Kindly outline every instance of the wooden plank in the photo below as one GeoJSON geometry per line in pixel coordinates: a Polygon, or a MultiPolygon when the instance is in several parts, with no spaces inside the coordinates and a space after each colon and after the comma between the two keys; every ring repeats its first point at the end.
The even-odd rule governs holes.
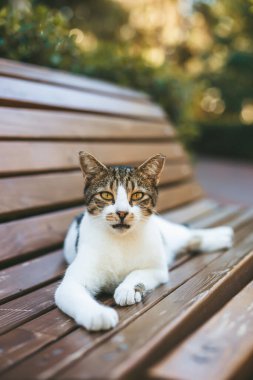
{"type": "Polygon", "coordinates": [[[61,87],[53,85],[28,81],[14,78],[0,77],[0,104],[16,107],[19,106],[26,106],[38,108],[70,110],[75,111],[115,115],[125,117],[130,117],[140,119],[151,119],[164,122],[165,118],[165,114],[161,107],[152,103],[138,102],[131,100],[109,97],[106,95],[89,93],[61,87]]]}
{"type": "Polygon", "coordinates": [[[53,281],[57,280],[63,275],[66,268],[64,261],[62,250],[58,250],[38,258],[30,260],[25,262],[0,271],[0,281],[1,285],[0,294],[0,303],[6,302],[15,297],[20,296],[25,293],[53,281]]]}
{"type": "Polygon", "coordinates": [[[42,171],[74,169],[79,168],[78,157],[78,152],[84,150],[94,155],[103,162],[107,164],[129,164],[143,161],[153,154],[162,153],[167,157],[168,160],[186,160],[186,155],[181,145],[177,143],[148,143],[138,144],[138,150],[135,143],[100,143],[46,142],[5,141],[0,143],[0,174],[5,175],[20,173],[27,173],[37,171],[42,171]]]}
{"type": "Polygon", "coordinates": [[[0,59],[0,73],[1,75],[32,80],[37,82],[50,83],[77,89],[87,91],[125,98],[131,98],[136,101],[148,101],[148,97],[146,94],[139,91],[138,92],[128,88],[112,84],[101,80],[91,79],[85,76],[48,68],[31,64],[18,62],[5,59],[0,59]]]}
{"type": "Polygon", "coordinates": [[[192,201],[202,197],[203,196],[203,192],[200,186],[195,182],[191,182],[173,187],[169,190],[167,192],[161,190],[159,194],[158,202],[157,206],[158,210],[165,211],[171,208],[188,203],[192,201]]]}
{"type": "Polygon", "coordinates": [[[47,344],[56,340],[60,337],[74,330],[75,328],[75,324],[73,320],[63,315],[58,309],[54,309],[31,321],[26,323],[19,327],[1,336],[1,341],[0,346],[2,355],[0,355],[0,372],[4,371],[8,367],[22,359],[26,356],[41,348],[47,344]]]}
{"type": "MultiPolygon", "coordinates": [[[[215,254],[213,255],[204,255],[197,257],[183,266],[172,271],[171,276],[171,283],[159,288],[147,297],[144,305],[138,305],[128,308],[119,308],[121,324],[115,329],[106,333],[89,334],[84,329],[79,329],[47,348],[41,353],[39,353],[26,360],[14,370],[6,373],[6,378],[12,378],[15,374],[19,373],[19,378],[28,378],[32,376],[34,378],[46,378],[50,377],[85,353],[93,347],[99,344],[137,317],[165,296],[187,280],[187,276],[191,276],[221,254],[215,254]]],[[[23,350],[19,350],[19,335],[14,335],[15,330],[6,334],[5,340],[8,340],[8,334],[15,337],[13,353],[7,350],[3,356],[7,355],[9,359],[13,356],[12,365],[15,358],[22,359],[31,352],[33,345],[35,350],[38,345],[46,344],[43,337],[41,342],[39,336],[32,334],[35,341],[26,341],[22,340],[23,350]],[[26,355],[26,345],[28,352],[26,355]]],[[[30,321],[30,330],[33,331],[32,325],[34,321],[30,321]]],[[[237,238],[237,243],[243,237],[237,238]]],[[[50,335],[47,342],[50,342],[50,335]]],[[[67,317],[62,316],[63,319],[67,317]]]]}
{"type": "Polygon", "coordinates": [[[44,139],[67,140],[83,140],[87,141],[94,140],[131,140],[156,139],[167,139],[175,137],[175,131],[169,123],[158,123],[150,121],[144,121],[104,116],[100,116],[76,113],[72,112],[38,110],[4,107],[0,107],[0,138],[11,139],[44,139]]]}
{"type": "Polygon", "coordinates": [[[98,379],[102,378],[111,379],[120,378],[128,376],[134,371],[138,371],[146,367],[147,360],[150,364],[161,355],[173,347],[212,315],[248,283],[252,279],[253,265],[253,234],[251,233],[240,246],[230,250],[209,264],[202,270],[169,295],[143,314],[141,318],[136,319],[122,330],[82,358],[58,375],[56,379],[66,379],[70,377],[74,379],[98,379]]]}
{"type": "Polygon", "coordinates": [[[54,294],[58,285],[59,284],[55,282],[51,284],[18,298],[1,305],[0,306],[0,334],[2,334],[25,322],[30,320],[54,308],[54,294]]]}
{"type": "Polygon", "coordinates": [[[226,221],[231,219],[231,216],[238,215],[241,211],[241,207],[238,205],[225,205],[225,206],[221,208],[217,208],[216,212],[212,213],[211,215],[207,215],[203,218],[201,220],[193,221],[191,225],[192,228],[204,228],[208,226],[213,226],[213,223],[215,223],[217,213],[218,214],[219,214],[220,219],[222,223],[222,224],[226,224],[226,221]]]}
{"type": "Polygon", "coordinates": [[[77,207],[65,210],[23,219],[3,224],[0,224],[0,238],[1,242],[0,257],[0,264],[5,264],[8,262],[12,262],[18,259],[23,259],[28,255],[39,251],[52,249],[61,245],[65,236],[68,226],[73,218],[84,210],[84,206],[80,207],[77,207]]]}
{"type": "MultiPolygon", "coordinates": [[[[84,198],[83,193],[83,178],[80,170],[72,172],[58,173],[51,174],[4,178],[0,179],[0,198],[2,201],[0,205],[0,220],[7,216],[13,215],[16,216],[33,210],[37,212],[46,208],[54,208],[68,205],[72,205],[83,202],[84,198]]],[[[166,185],[174,182],[188,180],[192,174],[192,170],[190,166],[186,164],[167,164],[161,177],[161,184],[166,185]]]]}
{"type": "Polygon", "coordinates": [[[203,200],[192,202],[191,204],[184,206],[179,207],[175,210],[164,213],[163,216],[165,219],[171,221],[175,223],[185,223],[186,219],[186,215],[187,216],[187,220],[191,221],[198,218],[203,215],[211,213],[217,208],[218,208],[218,203],[213,200],[209,199],[203,199],[203,200]]]}
{"type": "Polygon", "coordinates": [[[156,379],[173,379],[188,380],[203,379],[207,380],[220,379],[244,379],[249,378],[253,373],[253,281],[238,294],[216,314],[192,335],[182,343],[171,353],[149,371],[149,378],[156,379]],[[223,364],[228,362],[228,366],[223,364]]]}

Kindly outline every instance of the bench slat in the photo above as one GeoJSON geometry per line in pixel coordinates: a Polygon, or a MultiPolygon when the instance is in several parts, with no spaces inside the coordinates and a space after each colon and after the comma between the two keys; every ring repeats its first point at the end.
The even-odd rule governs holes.
{"type": "Polygon", "coordinates": [[[121,331],[89,353],[83,358],[75,363],[56,377],[60,379],[66,379],[70,377],[74,379],[94,379],[105,378],[109,379],[119,378],[146,367],[147,360],[154,360],[175,345],[213,314],[247,284],[252,277],[253,267],[253,253],[252,249],[253,239],[253,234],[250,234],[239,246],[234,248],[214,260],[201,271],[157,304],[143,314],[141,318],[135,320],[121,331]],[[108,361],[108,352],[111,356],[108,361]]]}
{"type": "Polygon", "coordinates": [[[4,333],[23,323],[32,319],[54,308],[54,294],[57,287],[58,281],[57,283],[53,283],[48,285],[23,296],[8,302],[4,304],[0,305],[0,334],[4,333]]]}
{"type": "Polygon", "coordinates": [[[63,274],[66,268],[61,250],[59,250],[35,259],[30,260],[3,270],[0,273],[0,278],[3,278],[2,285],[0,292],[0,304],[8,301],[15,296],[20,296],[27,291],[31,291],[36,288],[38,288],[47,283],[60,278],[63,274]]]}
{"type": "MultiPolygon", "coordinates": [[[[79,328],[77,331],[64,338],[64,340],[60,341],[46,349],[43,354],[34,356],[22,365],[17,368],[20,376],[20,370],[24,372],[21,378],[25,378],[31,374],[37,373],[39,377],[43,372],[43,378],[47,378],[49,374],[53,374],[75,358],[80,356],[87,351],[91,344],[97,344],[112,335],[117,329],[105,334],[90,334],[79,328]]],[[[171,284],[167,286],[161,287],[148,297],[145,302],[145,309],[140,305],[129,308],[119,308],[121,311],[121,324],[124,324],[130,320],[137,317],[141,308],[143,313],[147,308],[152,306],[153,302],[158,302],[158,299],[162,299],[163,297],[185,281],[190,276],[202,269],[208,263],[213,260],[218,254],[213,255],[203,255],[195,258],[179,268],[174,269],[171,274],[171,284]]],[[[9,352],[7,348],[3,360],[5,366],[10,365],[17,356],[19,360],[27,355],[26,350],[30,353],[32,349],[36,350],[37,346],[41,347],[40,345],[46,344],[44,335],[35,337],[31,340],[25,334],[24,338],[18,334],[14,335],[14,330],[8,333],[4,336],[6,341],[9,334],[12,338],[17,337],[13,343],[16,349],[9,352]],[[9,360],[12,358],[11,362],[6,362],[6,356],[9,360]],[[23,343],[21,344],[20,339],[23,343]]],[[[29,322],[30,330],[33,337],[33,331],[37,331],[38,322],[36,320],[29,322]],[[34,321],[35,328],[32,327],[34,321]]],[[[64,328],[64,320],[68,318],[61,313],[59,322],[64,328]]],[[[48,336],[48,342],[54,341],[54,337],[48,336]]],[[[187,218],[183,221],[189,222],[187,218]]],[[[43,316],[39,318],[43,321],[43,316]]],[[[219,223],[219,217],[216,222],[219,223]]],[[[17,330],[22,329],[22,326],[17,330]]],[[[65,330],[63,329],[62,336],[65,330]]]]}
{"type": "Polygon", "coordinates": [[[190,220],[192,223],[192,220],[197,220],[204,215],[209,215],[211,212],[211,214],[219,207],[218,203],[210,199],[202,199],[204,200],[192,202],[191,204],[184,206],[178,207],[176,210],[165,213],[163,215],[164,218],[175,223],[185,223],[185,219],[190,220]]]}
{"type": "Polygon", "coordinates": [[[0,75],[10,76],[16,78],[22,78],[39,82],[56,84],[62,86],[73,88],[80,90],[87,91],[125,98],[131,98],[136,101],[148,101],[148,96],[144,93],[112,84],[101,80],[91,79],[87,77],[58,70],[55,70],[35,65],[13,61],[5,59],[0,59],[0,75]]]}
{"type": "Polygon", "coordinates": [[[83,211],[84,207],[82,206],[65,210],[23,219],[3,224],[0,224],[0,239],[2,243],[0,253],[0,264],[12,262],[16,259],[24,259],[29,254],[34,252],[52,249],[61,245],[64,239],[68,227],[72,219],[77,215],[83,211]]]}
{"type": "MultiPolygon", "coordinates": [[[[13,215],[14,217],[23,212],[26,214],[32,210],[37,211],[46,207],[50,209],[61,206],[74,204],[83,202],[83,178],[80,170],[73,172],[57,173],[51,174],[27,176],[6,178],[0,178],[0,197],[1,201],[0,208],[0,221],[3,217],[13,215]]],[[[161,184],[165,185],[180,181],[188,180],[192,175],[192,171],[189,165],[185,164],[167,164],[161,177],[161,184]]]]}
{"type": "Polygon", "coordinates": [[[207,380],[220,379],[228,379],[232,378],[243,379],[248,378],[253,372],[253,282],[251,282],[222,309],[192,335],[175,349],[172,353],[164,358],[162,362],[149,371],[150,378],[155,379],[171,379],[188,380],[203,379],[207,380]]]}
{"type": "Polygon", "coordinates": [[[75,169],[79,168],[78,157],[78,152],[82,150],[87,151],[95,156],[104,163],[111,164],[129,164],[143,161],[153,154],[162,153],[168,158],[168,162],[171,160],[186,160],[186,156],[181,145],[177,143],[144,143],[137,146],[133,143],[99,143],[49,142],[35,142],[5,141],[0,143],[0,174],[4,175],[27,172],[75,169]]]}
{"type": "Polygon", "coordinates": [[[166,191],[162,189],[160,191],[157,206],[157,210],[165,211],[183,204],[192,202],[192,201],[202,197],[203,195],[203,191],[201,187],[195,182],[191,182],[184,184],[175,186],[166,191]]]}
{"type": "Polygon", "coordinates": [[[0,356],[0,372],[11,366],[11,365],[15,363],[43,347],[47,344],[70,332],[75,329],[75,324],[73,320],[64,316],[58,309],[54,309],[39,317],[1,336],[1,348],[5,354],[0,356]]]}
{"type": "Polygon", "coordinates": [[[151,119],[164,122],[165,118],[165,113],[161,108],[153,103],[138,102],[125,99],[115,98],[71,89],[43,83],[35,83],[30,81],[5,77],[0,77],[0,104],[11,106],[26,106],[38,108],[56,109],[73,110],[84,112],[88,112],[115,115],[119,115],[122,117],[130,117],[140,119],[151,119]]]}
{"type": "Polygon", "coordinates": [[[25,138],[34,139],[42,139],[71,140],[75,139],[88,141],[89,140],[124,140],[128,139],[134,141],[148,139],[167,139],[175,137],[175,131],[168,122],[158,123],[147,120],[143,121],[128,119],[124,119],[117,117],[99,116],[70,112],[27,109],[4,107],[0,107],[0,138],[25,139],[25,138]]]}

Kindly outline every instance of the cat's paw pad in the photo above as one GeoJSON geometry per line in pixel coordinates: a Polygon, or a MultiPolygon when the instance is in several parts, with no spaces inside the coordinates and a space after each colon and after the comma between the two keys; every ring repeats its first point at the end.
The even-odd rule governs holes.
{"type": "Polygon", "coordinates": [[[141,302],[142,298],[143,297],[145,292],[145,288],[143,284],[136,284],[134,287],[125,285],[126,284],[120,284],[116,289],[114,295],[115,303],[121,306],[133,305],[133,304],[141,302]]]}
{"type": "Polygon", "coordinates": [[[205,250],[210,251],[214,251],[218,250],[231,248],[233,244],[234,232],[232,228],[228,226],[221,226],[223,227],[219,227],[212,229],[208,231],[206,236],[204,236],[204,241],[203,241],[205,250]]]}
{"type": "Polygon", "coordinates": [[[92,331],[108,330],[115,327],[117,324],[119,319],[116,311],[109,307],[101,305],[99,305],[99,306],[93,309],[89,310],[89,312],[85,311],[85,313],[81,313],[77,316],[76,321],[79,325],[84,326],[87,330],[92,331]]]}

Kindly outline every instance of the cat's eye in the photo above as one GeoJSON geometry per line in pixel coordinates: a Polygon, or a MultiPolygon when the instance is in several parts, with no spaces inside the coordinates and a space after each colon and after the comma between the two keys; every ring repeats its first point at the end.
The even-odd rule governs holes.
{"type": "Polygon", "coordinates": [[[144,195],[142,192],[137,192],[133,194],[132,194],[131,198],[134,202],[135,201],[142,199],[144,195]]]}
{"type": "Polygon", "coordinates": [[[113,200],[113,195],[109,192],[101,192],[100,194],[102,198],[102,199],[110,201],[111,200],[113,200]]]}

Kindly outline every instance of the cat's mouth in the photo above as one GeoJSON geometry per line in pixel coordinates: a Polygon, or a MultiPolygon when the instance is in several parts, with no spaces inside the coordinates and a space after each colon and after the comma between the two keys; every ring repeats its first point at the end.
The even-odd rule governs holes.
{"type": "Polygon", "coordinates": [[[120,223],[112,225],[113,228],[116,229],[122,230],[127,229],[131,228],[130,227],[130,225],[123,223],[120,223]]]}

